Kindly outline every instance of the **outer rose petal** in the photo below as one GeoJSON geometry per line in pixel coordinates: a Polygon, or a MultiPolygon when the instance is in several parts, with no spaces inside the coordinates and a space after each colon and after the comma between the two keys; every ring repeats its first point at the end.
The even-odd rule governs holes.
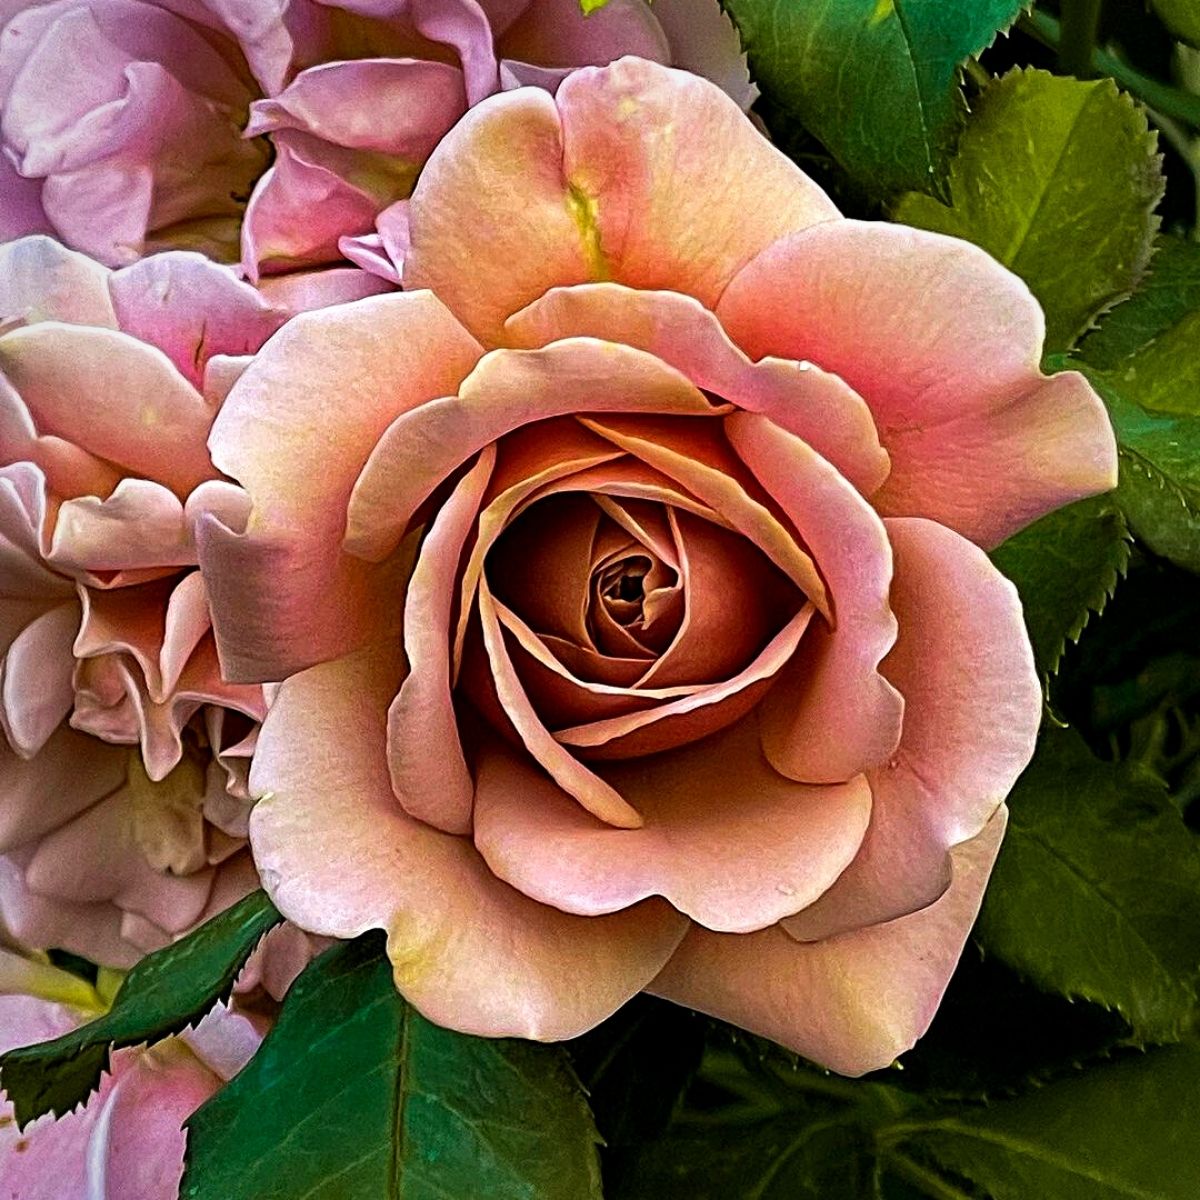
{"type": "Polygon", "coordinates": [[[865,778],[830,787],[805,786],[778,775],[762,757],[756,720],[752,716],[718,734],[644,762],[624,763],[604,773],[634,804],[646,820],[641,830],[605,827],[507,746],[486,747],[479,760],[474,837],[490,868],[534,899],[587,916],[620,911],[650,896],[662,895],[702,926],[740,933],[761,929],[806,905],[829,886],[855,854],[867,825],[872,800],[865,778]]]}
{"type": "Polygon", "coordinates": [[[826,224],[779,240],[742,269],[723,294],[716,311],[732,337],[753,357],[771,354],[811,360],[844,378],[870,404],[892,462],[891,476],[874,502],[885,515],[930,517],[989,548],[1054,507],[1116,486],[1116,445],[1103,405],[1083,380],[1074,374],[1046,380],[1038,369],[1044,334],[1044,316],[1023,282],[981,250],[960,240],[887,223],[847,221],[826,224]]]}
{"type": "Polygon", "coordinates": [[[573,917],[532,901],[494,877],[468,841],[438,832],[408,817],[393,798],[386,767],[384,713],[400,675],[400,665],[383,650],[362,652],[286,679],[263,727],[252,773],[252,791],[263,796],[251,814],[250,835],[265,887],[281,910],[305,930],[336,937],[353,937],[370,928],[385,927],[398,989],[430,1019],[460,1031],[489,1036],[512,1035],[552,1041],[577,1035],[610,1014],[657,973],[683,936],[688,921],[655,899],[615,915],[593,918],[573,917]]]}
{"type": "Polygon", "coordinates": [[[779,926],[751,934],[716,934],[695,925],[668,965],[647,990],[672,1001],[698,1009],[775,1040],[827,1068],[852,1077],[887,1066],[926,1031],[945,991],[978,911],[1007,820],[1007,808],[1001,807],[980,834],[952,850],[952,882],[944,895],[931,906],[895,920],[808,944],[796,943],[779,926]]]}
{"type": "Polygon", "coordinates": [[[652,9],[641,0],[611,0],[601,9],[585,15],[577,0],[530,0],[523,13],[498,40],[498,52],[502,58],[549,67],[604,65],[625,54],[664,63],[670,58],[670,48],[652,9]]]}
{"type": "Polygon", "coordinates": [[[442,305],[429,293],[394,293],[298,316],[275,336],[234,385],[212,430],[211,445],[215,464],[245,486],[253,506],[244,529],[235,531],[215,513],[201,518],[197,536],[201,564],[209,584],[215,629],[226,677],[234,681],[273,680],[362,643],[377,632],[381,620],[398,626],[395,573],[345,556],[340,548],[350,490],[369,453],[396,415],[440,395],[454,392],[482,351],[442,305]]]}
{"type": "Polygon", "coordinates": [[[410,204],[412,247],[404,270],[407,287],[432,287],[484,342],[503,343],[503,319],[554,286],[609,278],[641,288],[663,288],[690,293],[711,307],[734,274],[757,253],[784,234],[839,216],[824,193],[760,135],[734,102],[707,80],[627,57],[609,67],[581,69],[564,82],[555,101],[536,89],[510,92],[481,103],[452,130],[429,159],[410,204]],[[738,163],[738,170],[713,173],[713,162],[738,163]],[[461,230],[474,231],[468,244],[461,230]]]}
{"type": "Polygon", "coordinates": [[[110,272],[91,258],[66,248],[49,237],[32,236],[0,245],[0,321],[19,317],[27,324],[48,320],[116,329],[118,324],[109,290],[110,272]]]}
{"type": "Polygon", "coordinates": [[[901,743],[889,762],[868,773],[875,799],[871,824],[859,855],[834,886],[814,906],[783,922],[790,934],[807,941],[909,913],[937,899],[950,880],[949,849],[980,832],[1033,755],[1042,714],[1042,696],[1015,589],[976,546],[935,522],[908,518],[885,521],[897,560],[891,599],[901,634],[883,669],[906,699],[901,743]]]}
{"type": "Polygon", "coordinates": [[[711,80],[734,99],[747,112],[760,93],[751,80],[746,60],[735,25],[716,0],[655,0],[654,15],[669,39],[673,65],[711,80]]]}

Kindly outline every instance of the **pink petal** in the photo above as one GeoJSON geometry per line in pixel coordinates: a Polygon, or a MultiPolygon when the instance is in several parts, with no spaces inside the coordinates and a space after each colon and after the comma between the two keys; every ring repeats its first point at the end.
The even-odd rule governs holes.
{"type": "Polygon", "coordinates": [[[643,59],[664,63],[669,62],[669,46],[652,9],[641,0],[611,0],[601,9],[584,16],[578,0],[532,0],[517,19],[497,40],[497,51],[503,57],[546,67],[604,65],[625,55],[635,55],[643,59]]]}
{"type": "Polygon", "coordinates": [[[719,86],[746,112],[760,94],[750,76],[738,34],[732,21],[716,0],[655,0],[654,15],[668,38],[671,51],[671,65],[707,78],[719,86]]]}
{"type": "Polygon", "coordinates": [[[511,91],[476,107],[446,136],[427,164],[411,200],[412,248],[405,268],[408,287],[432,287],[486,344],[503,342],[503,320],[552,287],[608,278],[634,286],[687,292],[711,306],[738,269],[781,235],[839,215],[824,193],[766,141],[723,93],[706,81],[641,60],[627,59],[608,67],[579,70],[561,86],[556,102],[538,89],[511,91]],[[737,169],[713,175],[713,162],[737,163],[737,169]],[[468,245],[461,230],[474,231],[468,245]]]}
{"type": "Polygon", "coordinates": [[[455,390],[479,357],[479,347],[431,294],[396,293],[297,316],[267,344],[231,391],[212,430],[212,450],[217,467],[243,484],[253,506],[239,532],[228,525],[229,513],[198,514],[198,549],[208,583],[216,633],[227,679],[236,681],[273,680],[362,642],[379,631],[380,622],[398,627],[397,581],[394,564],[378,568],[341,554],[340,545],[351,486],[381,434],[400,412],[455,390]]]}
{"type": "Polygon", "coordinates": [[[118,324],[109,290],[110,271],[85,255],[67,249],[49,237],[31,236],[0,245],[0,320],[19,317],[27,324],[48,320],[116,329],[118,324]]]}
{"type": "Polygon", "coordinates": [[[754,364],[728,338],[715,316],[694,298],[668,291],[646,292],[606,282],[553,289],[505,322],[506,339],[519,348],[536,348],[563,337],[590,336],[630,345],[653,354],[685,374],[698,387],[749,411],[761,413],[803,439],[841,470],[866,496],[875,492],[889,473],[888,457],[880,445],[872,414],[864,401],[837,377],[809,364],[768,358],[754,364]]]}
{"type": "Polygon", "coordinates": [[[887,602],[893,561],[882,521],[858,493],[828,464],[799,439],[758,415],[736,414],[725,421],[730,443],[795,525],[824,575],[833,609],[831,625],[813,627],[803,649],[763,703],[764,750],[774,766],[789,777],[809,782],[834,782],[851,777],[888,758],[900,737],[904,701],[878,668],[896,638],[896,621],[887,602]]]}
{"type": "Polygon", "coordinates": [[[0,153],[0,240],[9,241],[30,235],[53,234],[53,228],[45,215],[41,201],[42,180],[24,178],[4,154],[0,153]]]}
{"type": "Polygon", "coordinates": [[[270,303],[294,313],[304,312],[354,301],[393,290],[390,281],[358,268],[342,266],[292,272],[286,275],[265,277],[258,282],[258,290],[270,303]]]}
{"type": "Polygon", "coordinates": [[[198,388],[203,384],[207,363],[214,355],[242,355],[254,353],[281,325],[289,313],[270,304],[258,291],[239,279],[232,270],[195,253],[181,251],[154,255],[112,274],[109,287],[121,329],[162,349],[184,376],[198,388]]]}
{"type": "Polygon", "coordinates": [[[40,433],[65,437],[101,458],[167,485],[182,496],[215,473],[204,446],[212,416],[199,393],[182,377],[162,351],[119,332],[97,328],[44,322],[14,329],[0,337],[0,364],[28,407],[40,433]],[[80,421],[80,403],[87,403],[87,420],[80,421]]]}
{"type": "Polygon", "coordinates": [[[824,898],[785,924],[791,935],[806,941],[898,916],[928,904],[941,894],[950,879],[949,852],[954,845],[977,835],[1001,803],[1033,753],[1042,714],[1042,697],[1015,589],[974,545],[938,524],[914,518],[886,520],[897,561],[891,603],[899,621],[900,637],[884,664],[884,672],[906,699],[902,739],[894,756],[868,773],[875,799],[872,821],[859,856],[824,898]]]}
{"type": "Polygon", "coordinates": [[[1038,371],[1045,327],[1041,310],[1023,283],[978,248],[956,239],[885,223],[841,221],[783,238],[748,264],[730,284],[716,309],[724,326],[748,354],[808,358],[845,379],[871,406],[893,469],[875,504],[886,514],[930,517],[985,546],[993,546],[1046,511],[1116,485],[1116,449],[1103,405],[1083,380],[1070,374],[1047,381],[1038,371]]]}
{"type": "Polygon", "coordinates": [[[1007,810],[1001,807],[975,839],[953,848],[952,885],[936,903],[905,917],[808,944],[796,943],[779,926],[748,935],[714,933],[695,925],[666,968],[647,990],[767,1037],[832,1070],[852,1077],[885,1067],[917,1041],[929,1025],[957,963],[977,912],[1006,824],[1007,810]]]}
{"type": "Polygon", "coordinates": [[[430,1019],[464,1032],[555,1040],[581,1033],[614,1011],[660,969],[686,929],[686,919],[656,900],[608,917],[583,919],[531,901],[493,876],[469,842],[411,820],[394,801],[386,769],[384,713],[400,674],[398,664],[382,653],[360,654],[307,671],[284,682],[264,727],[252,775],[252,789],[263,796],[251,815],[251,839],[267,890],[281,910],[303,928],[329,936],[352,937],[370,928],[387,928],[398,989],[430,1019]]]}
{"type": "Polygon", "coordinates": [[[72,599],[49,610],[30,622],[8,647],[0,671],[0,724],[11,745],[25,758],[37,754],[69,712],[73,701],[72,675],[74,660],[71,647],[80,619],[79,604],[72,599]]]}
{"type": "Polygon", "coordinates": [[[416,59],[361,58],[353,61],[327,62],[300,72],[292,82],[273,98],[253,102],[245,135],[252,136],[284,129],[297,129],[338,145],[401,157],[419,165],[466,109],[462,71],[450,64],[416,59]]]}
{"type": "Polygon", "coordinates": [[[494,351],[484,356],[458,389],[458,393],[403,413],[379,440],[353,490],[346,527],[345,546],[351,553],[376,560],[393,551],[419,506],[446,476],[482,447],[527,424],[577,412],[639,412],[708,415],[714,411],[708,400],[679,373],[644,352],[584,338],[568,339],[534,351],[494,351]]]}
{"type": "Polygon", "coordinates": [[[395,796],[410,815],[447,832],[459,834],[470,832],[473,783],[463,754],[451,692],[450,623],[459,562],[495,462],[495,449],[488,447],[441,508],[424,539],[405,599],[404,648],[409,671],[388,712],[388,764],[395,796]],[[439,747],[436,756],[428,754],[431,746],[439,747]]]}
{"type": "Polygon", "coordinates": [[[481,753],[475,808],[475,841],[493,871],[534,899],[585,917],[619,911],[657,894],[706,928],[745,933],[772,925],[818,897],[852,859],[862,839],[872,806],[865,778],[830,787],[809,787],[780,777],[762,757],[756,720],[752,716],[720,733],[677,750],[606,769],[604,774],[637,808],[646,821],[640,829],[614,829],[586,813],[570,797],[508,749],[495,746],[481,753]]]}

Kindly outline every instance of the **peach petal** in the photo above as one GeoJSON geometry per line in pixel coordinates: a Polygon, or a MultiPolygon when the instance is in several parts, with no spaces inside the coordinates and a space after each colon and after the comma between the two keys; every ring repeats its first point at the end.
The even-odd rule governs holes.
{"type": "Polygon", "coordinates": [[[580,919],[532,901],[493,876],[470,843],[415,822],[395,803],[386,771],[384,713],[400,675],[400,664],[385,650],[321,665],[285,681],[264,726],[252,776],[252,789],[263,796],[251,815],[251,840],[266,888],[282,912],[304,929],[331,937],[353,937],[371,928],[386,928],[398,989],[430,1019],[466,1033],[552,1040],[575,1036],[610,1014],[657,973],[683,935],[688,922],[663,902],[652,900],[610,917],[580,919]]]}
{"type": "Polygon", "coordinates": [[[519,348],[535,348],[564,337],[593,335],[648,351],[687,375],[696,386],[750,411],[761,413],[808,442],[842,471],[866,496],[878,490],[890,471],[887,453],[881,447],[870,408],[846,383],[812,364],[768,357],[754,363],[732,342],[713,313],[692,297],[669,291],[640,291],[609,282],[553,289],[505,321],[506,339],[519,348]]]}
{"type": "Polygon", "coordinates": [[[756,484],[753,478],[743,479],[746,474],[737,459],[718,443],[709,429],[697,430],[680,422],[654,425],[609,419],[580,418],[586,426],[681,484],[706,504],[722,514],[726,522],[758,547],[766,557],[800,588],[824,616],[830,613],[825,585],[813,561],[767,505],[749,490],[756,484]]]}
{"type": "Polygon", "coordinates": [[[973,544],[934,522],[912,518],[885,521],[897,559],[891,602],[899,620],[900,636],[882,669],[906,699],[903,735],[894,756],[868,773],[875,799],[873,818],[859,856],[825,897],[784,925],[791,935],[806,941],[899,916],[934,901],[950,880],[950,847],[978,834],[1002,802],[1033,753],[1042,714],[1042,697],[1015,589],[973,544]]]}
{"type": "Polygon", "coordinates": [[[801,440],[758,415],[736,414],[726,420],[728,440],[800,532],[824,574],[833,604],[833,625],[814,628],[803,650],[765,701],[763,712],[764,749],[777,770],[806,782],[837,782],[887,759],[899,741],[904,701],[878,667],[896,639],[896,621],[887,601],[893,561],[885,529],[879,517],[846,480],[801,440]]]}
{"type": "Polygon", "coordinates": [[[1047,382],[1038,369],[1044,335],[1044,315],[1024,284],[983,251],[957,239],[879,222],[838,221],[784,238],[749,263],[730,284],[716,309],[724,326],[748,354],[807,358],[842,377],[872,408],[893,469],[875,504],[887,515],[930,517],[989,548],[1050,509],[1116,485],[1116,446],[1101,402],[1083,381],[1068,375],[1047,382]]]}
{"type": "Polygon", "coordinates": [[[646,353],[592,339],[567,339],[534,351],[497,350],[486,354],[454,394],[402,413],[380,438],[355,485],[346,526],[345,547],[351,553],[370,559],[380,559],[393,550],[420,504],[451,471],[484,446],[530,422],[581,412],[636,412],[708,415],[715,411],[709,401],[678,372],[646,353]]]}
{"type": "Polygon", "coordinates": [[[853,1077],[888,1066],[926,1031],[945,991],[976,916],[1006,824],[1007,810],[1002,807],[975,838],[954,848],[951,886],[937,902],[908,916],[808,944],[797,943],[778,926],[749,935],[719,934],[695,926],[665,969],[648,990],[667,999],[700,1010],[778,1042],[830,1070],[853,1077]]]}
{"type": "Polygon", "coordinates": [[[204,445],[213,416],[197,391],[187,382],[161,350],[116,331],[48,321],[14,329],[0,337],[0,365],[27,405],[40,432],[69,438],[86,450],[117,465],[163,483],[181,495],[215,474],[204,445]],[[80,402],[89,398],[86,423],[79,420],[80,402]]]}
{"type": "Polygon", "coordinates": [[[588,917],[620,910],[659,894],[705,928],[741,933],[762,929],[816,899],[836,878],[858,849],[869,818],[872,797],[864,778],[829,787],[810,787],[780,777],[762,757],[756,721],[751,717],[713,736],[646,761],[607,768],[606,775],[640,810],[646,823],[636,830],[615,830],[581,810],[564,792],[508,750],[493,746],[481,753],[476,800],[475,841],[493,871],[532,898],[588,917]]]}
{"type": "Polygon", "coordinates": [[[108,286],[110,271],[87,256],[68,249],[47,236],[30,236],[0,245],[0,321],[18,317],[28,324],[48,320],[113,329],[119,328],[108,286]]]}
{"type": "Polygon", "coordinates": [[[406,594],[403,642],[409,671],[388,711],[388,764],[394,793],[408,814],[448,833],[463,834],[470,830],[474,786],[463,753],[451,691],[450,630],[455,578],[463,548],[471,530],[496,460],[495,448],[488,446],[442,507],[422,543],[406,594]],[[430,756],[430,746],[439,750],[430,756]]]}
{"type": "Polygon", "coordinates": [[[74,663],[71,647],[81,617],[78,602],[71,600],[50,609],[29,623],[10,645],[0,666],[0,725],[13,748],[22,756],[28,758],[38,753],[69,712],[73,701],[72,674],[74,663]]]}
{"type": "Polygon", "coordinates": [[[573,796],[584,809],[605,823],[621,828],[638,828],[642,823],[641,817],[615,790],[582,764],[555,740],[534,710],[514,669],[503,638],[494,602],[485,578],[480,584],[477,601],[484,643],[495,688],[502,708],[528,751],[564,791],[573,796]]]}
{"type": "Polygon", "coordinates": [[[370,639],[383,623],[398,627],[396,566],[377,568],[342,554],[339,546],[352,484],[382,433],[400,412],[455,390],[479,357],[479,347],[430,293],[394,293],[296,316],[267,344],[232,389],[214,425],[211,443],[216,466],[245,486],[253,507],[248,514],[197,513],[199,557],[208,582],[216,634],[227,678],[238,681],[273,680],[370,639]],[[336,414],[329,409],[331,395],[339,400],[336,414]]]}
{"type": "Polygon", "coordinates": [[[564,745],[577,748],[591,760],[634,757],[670,749],[706,736],[741,718],[760,699],[777,674],[795,653],[815,610],[806,604],[745,668],[729,678],[649,710],[594,721],[556,731],[554,738],[564,745]]]}
{"type": "Polygon", "coordinates": [[[445,137],[427,164],[410,202],[412,247],[405,267],[407,286],[434,288],[486,345],[503,344],[503,320],[553,287],[610,278],[639,288],[662,288],[689,293],[711,307],[739,268],[782,235],[839,216],[825,194],[757,132],[734,103],[707,80],[627,57],[610,66],[578,70],[560,86],[556,102],[539,89],[520,89],[497,96],[476,107],[445,137]],[[738,169],[713,175],[712,162],[739,163],[738,169]],[[461,239],[462,228],[474,231],[469,249],[461,239]]]}

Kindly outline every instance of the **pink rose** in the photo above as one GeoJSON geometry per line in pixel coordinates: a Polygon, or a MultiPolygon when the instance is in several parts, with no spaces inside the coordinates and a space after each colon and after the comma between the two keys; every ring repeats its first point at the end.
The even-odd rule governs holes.
{"type": "Polygon", "coordinates": [[[386,211],[407,196],[424,159],[467,107],[500,88],[533,81],[552,89],[571,68],[633,53],[710,73],[747,106],[754,96],[732,26],[712,0],[614,0],[587,19],[573,0],[218,0],[0,0],[0,238],[45,231],[115,267],[160,248],[194,248],[227,262],[240,257],[250,278],[353,259],[394,283],[405,234],[403,208],[386,211]]]}
{"type": "Polygon", "coordinates": [[[142,952],[163,944],[258,885],[244,842],[250,801],[245,780],[264,706],[261,686],[223,682],[213,642],[205,585],[197,569],[190,513],[203,494],[207,510],[236,490],[221,482],[205,448],[207,435],[226,388],[253,352],[288,316],[224,268],[192,253],[172,252],[114,272],[43,237],[0,246],[0,728],[0,929],[30,946],[61,946],[108,965],[127,966],[142,952]]]}
{"type": "MultiPolygon", "coordinates": [[[[247,1063],[258,1048],[270,1023],[250,1001],[265,969],[274,971],[284,989],[307,959],[307,946],[296,930],[284,925],[269,935],[239,979],[230,1005],[219,1004],[196,1027],[151,1046],[116,1050],[98,1088],[85,1105],[56,1119],[48,1115],[18,1130],[11,1105],[0,1092],[0,1195],[27,1200],[174,1200],[178,1197],[186,1139],[182,1123],[247,1063]]],[[[85,980],[0,947],[0,1053],[55,1038],[98,1016],[107,1007],[105,998],[85,980]]]]}
{"type": "Polygon", "coordinates": [[[556,1039],[581,1033],[642,989],[718,1015],[851,1075],[886,1065],[926,1029],[970,929],[1007,819],[1003,799],[1033,750],[1042,701],[1016,593],[982,551],[1052,508],[1114,485],[1116,447],[1101,404],[1078,373],[1040,374],[1043,316],[1024,284],[973,245],[899,226],[849,220],[710,83],[641,60],[574,73],[556,95],[528,88],[484,101],[438,146],[412,196],[407,291],[301,317],[277,334],[233,387],[209,441],[216,461],[250,496],[245,518],[202,517],[197,536],[228,678],[285,678],[263,727],[252,771],[251,843],[265,886],[283,913],[306,929],[341,938],[384,927],[399,989],[432,1020],[470,1033],[556,1039]]]}

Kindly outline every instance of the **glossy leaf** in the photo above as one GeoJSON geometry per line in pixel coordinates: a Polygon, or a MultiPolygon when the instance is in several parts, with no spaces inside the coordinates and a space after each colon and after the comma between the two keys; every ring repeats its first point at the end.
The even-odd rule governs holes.
{"type": "Polygon", "coordinates": [[[197,1023],[219,1000],[227,999],[240,969],[261,938],[283,919],[264,893],[258,890],[172,945],[147,956],[130,970],[113,1000],[111,1010],[90,1023],[51,1041],[13,1050],[0,1057],[0,1083],[8,1093],[20,1126],[50,1111],[62,1115],[82,1103],[97,1088],[109,1062],[110,1049],[158,1041],[197,1023]]]}
{"type": "Polygon", "coordinates": [[[1024,279],[1046,311],[1048,353],[1068,347],[1087,329],[1095,315],[1130,293],[1147,266],[1157,223],[1153,211],[1164,189],[1155,142],[1142,111],[1108,79],[1086,82],[1027,69],[1011,72],[986,90],[964,132],[950,170],[950,205],[916,194],[905,196],[893,211],[898,221],[974,241],[1024,279]]]}
{"type": "Polygon", "coordinates": [[[188,1157],[180,1195],[186,1200],[420,1200],[483,1196],[495,1200],[600,1200],[597,1136],[584,1097],[562,1048],[508,1039],[475,1038],[445,1030],[424,1019],[397,994],[381,935],[372,934],[334,947],[312,963],[288,992],[280,1017],[252,1062],[224,1089],[189,1119],[188,1157]]]}
{"type": "Polygon", "coordinates": [[[739,29],[754,78],[767,97],[813,132],[852,176],[871,192],[886,196],[904,188],[941,192],[963,105],[958,83],[958,66],[991,44],[998,30],[1007,28],[1025,5],[1019,0],[880,0],[807,0],[803,3],[780,3],[776,0],[725,0],[724,6],[739,29]]]}

